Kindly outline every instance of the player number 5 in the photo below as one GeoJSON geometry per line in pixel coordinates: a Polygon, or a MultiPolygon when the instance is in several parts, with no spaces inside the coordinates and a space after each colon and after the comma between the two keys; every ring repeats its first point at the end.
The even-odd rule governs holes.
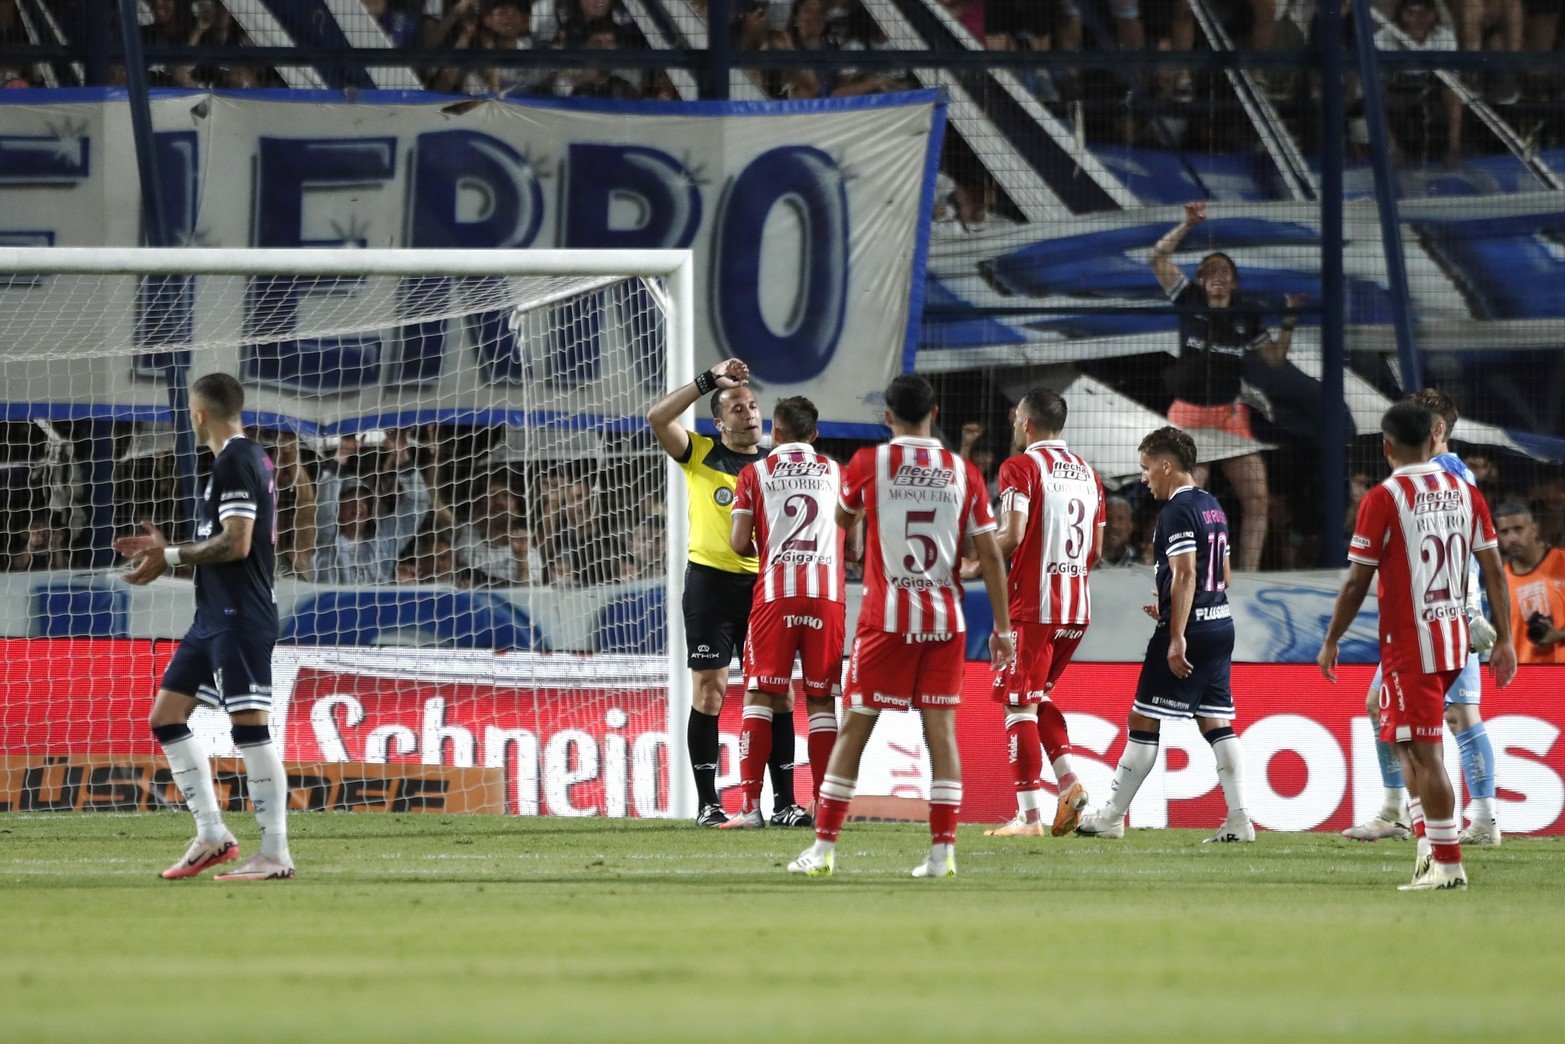
{"type": "Polygon", "coordinates": [[[905,518],[904,534],[906,539],[919,550],[922,557],[921,563],[911,552],[904,557],[903,568],[913,573],[923,573],[936,563],[938,556],[938,546],[931,536],[913,531],[914,524],[931,525],[935,523],[937,515],[935,510],[909,511],[905,518]]]}

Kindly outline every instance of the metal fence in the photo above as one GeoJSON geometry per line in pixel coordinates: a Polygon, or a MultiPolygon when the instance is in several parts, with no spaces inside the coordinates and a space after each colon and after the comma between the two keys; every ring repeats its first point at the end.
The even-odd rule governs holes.
{"type": "MultiPolygon", "coordinates": [[[[1491,500],[1530,500],[1546,541],[1565,544],[1565,198],[1565,59],[1559,15],[1534,7],[1415,1],[1318,6],[1305,0],[799,0],[769,3],[742,0],[159,0],[0,0],[0,71],[17,86],[123,84],[137,97],[150,86],[432,90],[451,94],[766,101],[939,86],[947,93],[949,122],[932,232],[920,368],[938,379],[947,438],[992,468],[1009,450],[1008,407],[1031,385],[1065,389],[1076,415],[1066,434],[1089,449],[1108,432],[1174,421],[1197,432],[1217,490],[1236,516],[1236,562],[1247,569],[1340,564],[1347,520],[1359,491],[1384,474],[1376,422],[1388,401],[1426,385],[1448,392],[1463,415],[1454,435],[1491,500]]],[[[1128,461],[1100,465],[1125,497],[1127,555],[1143,554],[1150,508],[1128,461]]]]}

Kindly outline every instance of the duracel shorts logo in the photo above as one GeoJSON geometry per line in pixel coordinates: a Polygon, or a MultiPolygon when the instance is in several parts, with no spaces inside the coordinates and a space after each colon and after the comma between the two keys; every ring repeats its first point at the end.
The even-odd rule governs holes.
{"type": "Polygon", "coordinates": [[[726,507],[731,505],[735,496],[734,491],[724,487],[718,487],[714,493],[714,500],[719,506],[726,507]]]}

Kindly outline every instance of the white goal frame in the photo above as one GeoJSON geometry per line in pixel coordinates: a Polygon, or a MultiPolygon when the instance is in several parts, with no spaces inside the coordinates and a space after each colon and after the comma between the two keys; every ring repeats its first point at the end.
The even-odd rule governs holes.
{"type": "MultiPolygon", "coordinates": [[[[145,275],[280,276],[295,275],[415,277],[532,276],[571,275],[664,279],[668,358],[665,365],[668,392],[694,381],[694,260],[690,250],[497,250],[64,247],[0,247],[0,275],[39,274],[84,275],[145,275]]],[[[689,772],[686,727],[692,701],[690,674],[685,665],[682,596],[688,537],[688,495],[680,465],[667,459],[666,533],[667,737],[669,815],[680,819],[695,815],[695,793],[689,772]]],[[[694,430],[693,407],[680,417],[687,429],[694,430]]]]}

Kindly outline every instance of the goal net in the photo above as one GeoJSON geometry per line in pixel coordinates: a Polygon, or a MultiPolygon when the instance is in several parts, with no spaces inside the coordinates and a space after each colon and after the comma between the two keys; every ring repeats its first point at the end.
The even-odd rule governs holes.
{"type": "MultiPolygon", "coordinates": [[[[188,569],[137,588],[124,583],[111,541],[145,521],[186,542],[213,457],[190,432],[187,386],[206,372],[236,374],[246,390],[245,427],[276,463],[276,589],[281,636],[273,662],[273,730],[290,770],[292,808],[481,811],[560,815],[663,816],[689,812],[683,737],[689,698],[677,604],[685,537],[684,485],[643,421],[650,402],[693,376],[688,251],[325,251],[0,249],[0,373],[4,382],[0,627],[7,698],[0,702],[0,806],[14,810],[163,808],[181,805],[146,723],[151,696],[194,611],[188,569]]],[[[191,725],[213,756],[220,796],[239,809],[245,797],[225,714],[202,708],[191,725]]]]}

